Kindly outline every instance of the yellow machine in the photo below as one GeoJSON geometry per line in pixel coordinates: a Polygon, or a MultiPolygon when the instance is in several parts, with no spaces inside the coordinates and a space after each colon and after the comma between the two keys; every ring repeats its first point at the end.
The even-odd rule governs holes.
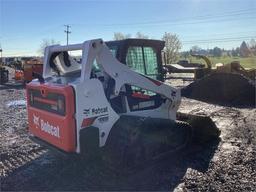
{"type": "Polygon", "coordinates": [[[191,56],[201,59],[203,59],[206,63],[207,68],[210,69],[212,68],[212,64],[210,60],[207,56],[198,54],[191,54],[191,56]]]}
{"type": "Polygon", "coordinates": [[[224,65],[220,63],[221,64],[216,64],[216,68],[215,72],[230,73],[236,73],[241,74],[248,78],[252,80],[255,80],[256,74],[256,69],[245,69],[245,68],[241,66],[239,61],[234,61],[230,63],[224,65]]]}
{"type": "Polygon", "coordinates": [[[212,63],[208,57],[204,55],[196,54],[191,54],[191,56],[193,56],[197,58],[205,60],[206,66],[205,68],[200,68],[195,70],[195,79],[200,79],[206,75],[210,73],[233,73],[240,74],[252,80],[255,80],[256,74],[256,69],[246,69],[242,67],[239,61],[232,61],[232,62],[227,64],[219,63],[216,64],[216,69],[213,69],[212,67],[212,63]]]}

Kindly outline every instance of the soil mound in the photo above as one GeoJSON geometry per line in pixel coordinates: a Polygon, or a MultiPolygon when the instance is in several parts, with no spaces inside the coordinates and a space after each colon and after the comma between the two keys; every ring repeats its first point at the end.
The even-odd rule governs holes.
{"type": "Polygon", "coordinates": [[[235,106],[248,106],[255,107],[255,102],[256,98],[255,96],[256,88],[255,83],[243,76],[239,74],[229,73],[215,73],[208,75],[203,78],[192,83],[186,87],[184,87],[181,91],[182,96],[210,103],[214,103],[219,104],[235,106]]]}

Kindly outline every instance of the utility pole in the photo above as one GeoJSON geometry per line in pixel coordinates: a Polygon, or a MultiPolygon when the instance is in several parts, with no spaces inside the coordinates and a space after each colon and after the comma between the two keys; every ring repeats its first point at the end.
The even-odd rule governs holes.
{"type": "Polygon", "coordinates": [[[2,52],[3,52],[1,48],[0,47],[1,57],[0,64],[3,63],[2,52]]]}
{"type": "Polygon", "coordinates": [[[0,49],[1,57],[0,64],[4,64],[3,63],[2,53],[3,51],[0,43],[0,49]]]}
{"type": "Polygon", "coordinates": [[[69,33],[70,35],[71,31],[69,31],[69,27],[70,28],[72,27],[69,25],[64,25],[66,28],[67,29],[63,31],[66,33],[67,40],[67,44],[68,46],[69,37],[69,33]]]}

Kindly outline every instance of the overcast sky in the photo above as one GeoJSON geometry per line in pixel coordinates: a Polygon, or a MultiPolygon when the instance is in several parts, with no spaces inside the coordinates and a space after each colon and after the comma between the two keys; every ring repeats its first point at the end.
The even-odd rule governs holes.
{"type": "Polygon", "coordinates": [[[215,46],[228,49],[239,46],[243,40],[248,41],[252,38],[256,38],[256,0],[171,0],[167,1],[153,0],[142,1],[142,0],[117,1],[104,0],[106,1],[66,0],[0,0],[0,44],[3,50],[3,56],[28,55],[37,55],[41,43],[43,39],[54,39],[62,44],[66,44],[66,37],[64,31],[64,24],[71,25],[70,43],[80,43],[86,40],[97,38],[103,38],[105,41],[113,39],[114,32],[121,32],[127,34],[135,35],[138,31],[155,39],[161,39],[162,35],[166,32],[176,33],[182,42],[183,46],[182,50],[189,50],[193,45],[197,45],[203,48],[212,48],[215,46]]]}

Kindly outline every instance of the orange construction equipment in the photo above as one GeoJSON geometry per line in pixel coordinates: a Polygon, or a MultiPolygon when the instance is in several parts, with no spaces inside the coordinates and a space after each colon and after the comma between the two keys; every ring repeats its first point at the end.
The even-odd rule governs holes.
{"type": "Polygon", "coordinates": [[[15,70],[15,76],[14,77],[15,81],[22,81],[24,78],[24,72],[21,70],[15,70]]]}
{"type": "Polygon", "coordinates": [[[24,72],[24,82],[26,83],[32,81],[33,78],[34,80],[33,73],[42,74],[43,70],[43,63],[41,59],[31,59],[33,60],[29,60],[25,62],[23,66],[24,72]]]}

